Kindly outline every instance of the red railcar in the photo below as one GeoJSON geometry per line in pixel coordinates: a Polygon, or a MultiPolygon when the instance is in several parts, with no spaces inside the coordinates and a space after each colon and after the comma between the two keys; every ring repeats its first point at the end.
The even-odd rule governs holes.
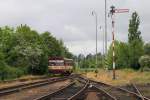
{"type": "Polygon", "coordinates": [[[50,57],[49,60],[49,66],[48,67],[49,73],[58,74],[67,74],[67,75],[72,73],[73,69],[73,60],[71,59],[60,57],[50,57]]]}

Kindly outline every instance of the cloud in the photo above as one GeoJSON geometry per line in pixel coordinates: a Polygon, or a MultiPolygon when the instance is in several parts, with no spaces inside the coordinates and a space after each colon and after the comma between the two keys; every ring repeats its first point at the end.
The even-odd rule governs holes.
{"type": "MultiPolygon", "coordinates": [[[[91,53],[95,53],[95,20],[94,16],[91,15],[91,11],[94,10],[97,12],[98,16],[98,26],[102,26],[104,30],[104,2],[106,0],[1,0],[0,3],[0,14],[1,12],[0,21],[0,26],[3,26],[7,25],[16,26],[22,24],[26,24],[30,26],[34,29],[40,31],[38,32],[48,31],[52,32],[53,35],[60,39],[64,40],[65,44],[69,49],[71,51],[75,54],[84,53],[84,54],[91,53]]],[[[141,21],[140,30],[141,30],[144,41],[149,41],[150,39],[149,31],[150,15],[149,11],[150,5],[149,7],[150,1],[148,0],[107,0],[108,6],[108,12],[109,10],[111,5],[115,5],[117,9],[118,8],[126,8],[130,9],[130,12],[125,14],[117,14],[115,20],[116,21],[115,26],[115,35],[117,40],[126,41],[127,41],[128,37],[128,26],[130,17],[133,11],[137,11],[139,14],[141,21]]],[[[104,31],[98,29],[98,41],[99,48],[98,50],[102,52],[103,51],[102,46],[103,35],[104,31]]],[[[110,43],[112,39],[111,28],[111,22],[109,17],[108,20],[108,40],[110,43]]]]}
{"type": "Polygon", "coordinates": [[[64,34],[65,38],[64,41],[78,41],[82,40],[85,41],[90,39],[90,37],[84,32],[80,29],[74,26],[69,25],[65,25],[64,28],[64,34]]]}
{"type": "MultiPolygon", "coordinates": [[[[94,45],[95,43],[95,41],[89,40],[87,41],[79,41],[67,42],[66,44],[69,49],[70,47],[70,51],[76,53],[77,55],[81,53],[87,55],[89,53],[90,53],[94,54],[96,49],[95,50],[96,46],[94,45]]],[[[101,41],[98,41],[98,45],[99,43],[98,48],[98,52],[102,51],[103,49],[102,50],[103,47],[101,41]]]]}

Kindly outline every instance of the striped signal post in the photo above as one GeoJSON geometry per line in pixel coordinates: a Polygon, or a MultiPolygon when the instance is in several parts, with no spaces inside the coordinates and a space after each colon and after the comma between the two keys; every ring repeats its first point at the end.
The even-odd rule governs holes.
{"type": "Polygon", "coordinates": [[[115,70],[116,69],[115,66],[115,29],[114,31],[115,27],[115,13],[124,13],[129,12],[129,9],[115,9],[115,7],[113,6],[111,6],[111,9],[109,14],[111,15],[112,23],[112,39],[113,53],[113,79],[116,79],[115,70]]]}

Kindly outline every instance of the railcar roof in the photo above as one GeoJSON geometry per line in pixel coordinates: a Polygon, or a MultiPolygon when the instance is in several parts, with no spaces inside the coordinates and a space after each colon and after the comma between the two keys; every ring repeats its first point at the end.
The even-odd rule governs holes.
{"type": "Polygon", "coordinates": [[[62,57],[49,57],[49,60],[65,60],[72,61],[73,59],[66,58],[62,57]]]}

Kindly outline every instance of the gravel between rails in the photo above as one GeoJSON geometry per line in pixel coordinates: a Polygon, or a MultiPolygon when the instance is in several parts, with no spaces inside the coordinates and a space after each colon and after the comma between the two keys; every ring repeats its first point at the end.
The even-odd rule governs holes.
{"type": "Polygon", "coordinates": [[[56,94],[49,98],[49,100],[61,100],[59,99],[64,100],[72,100],[73,98],[72,97],[76,95],[79,91],[83,89],[85,85],[85,82],[84,84],[81,82],[77,80],[75,80],[73,84],[66,88],[60,91],[56,94]]]}
{"type": "Polygon", "coordinates": [[[12,94],[1,97],[0,96],[0,100],[32,100],[41,96],[47,93],[52,92],[55,90],[65,86],[71,82],[70,78],[69,80],[61,81],[62,82],[57,82],[50,84],[38,87],[37,88],[29,89],[17,92],[17,93],[12,94]]]}
{"type": "Polygon", "coordinates": [[[86,93],[86,97],[85,100],[99,100],[99,97],[97,92],[96,91],[93,91],[86,93]]]}
{"type": "Polygon", "coordinates": [[[144,85],[137,85],[138,88],[142,95],[146,97],[150,100],[150,84],[146,84],[144,85]]]}
{"type": "Polygon", "coordinates": [[[89,80],[88,80],[84,78],[80,79],[82,78],[79,78],[79,76],[74,74],[71,78],[73,79],[73,82],[72,82],[66,86],[57,90],[56,89],[53,93],[49,93],[40,97],[41,98],[33,99],[36,100],[84,100],[82,99],[81,98],[84,93],[88,88],[89,84],[89,80]]]}
{"type": "MultiPolygon", "coordinates": [[[[144,96],[144,100],[150,100],[150,84],[145,84],[139,85],[141,84],[135,84],[138,89],[143,96],[144,96]]],[[[131,84],[129,84],[125,86],[121,86],[121,87],[126,89],[132,92],[136,91],[135,90],[131,84]]]]}
{"type": "Polygon", "coordinates": [[[90,79],[91,84],[95,85],[95,86],[100,88],[101,89],[105,91],[114,97],[118,100],[142,100],[140,96],[135,94],[136,93],[131,93],[131,92],[125,89],[117,87],[107,84],[101,82],[97,82],[90,79]]]}
{"type": "Polygon", "coordinates": [[[86,93],[85,92],[86,97],[85,100],[117,100],[117,99],[113,97],[105,91],[101,89],[96,87],[97,86],[90,86],[90,87],[86,93]]]}

